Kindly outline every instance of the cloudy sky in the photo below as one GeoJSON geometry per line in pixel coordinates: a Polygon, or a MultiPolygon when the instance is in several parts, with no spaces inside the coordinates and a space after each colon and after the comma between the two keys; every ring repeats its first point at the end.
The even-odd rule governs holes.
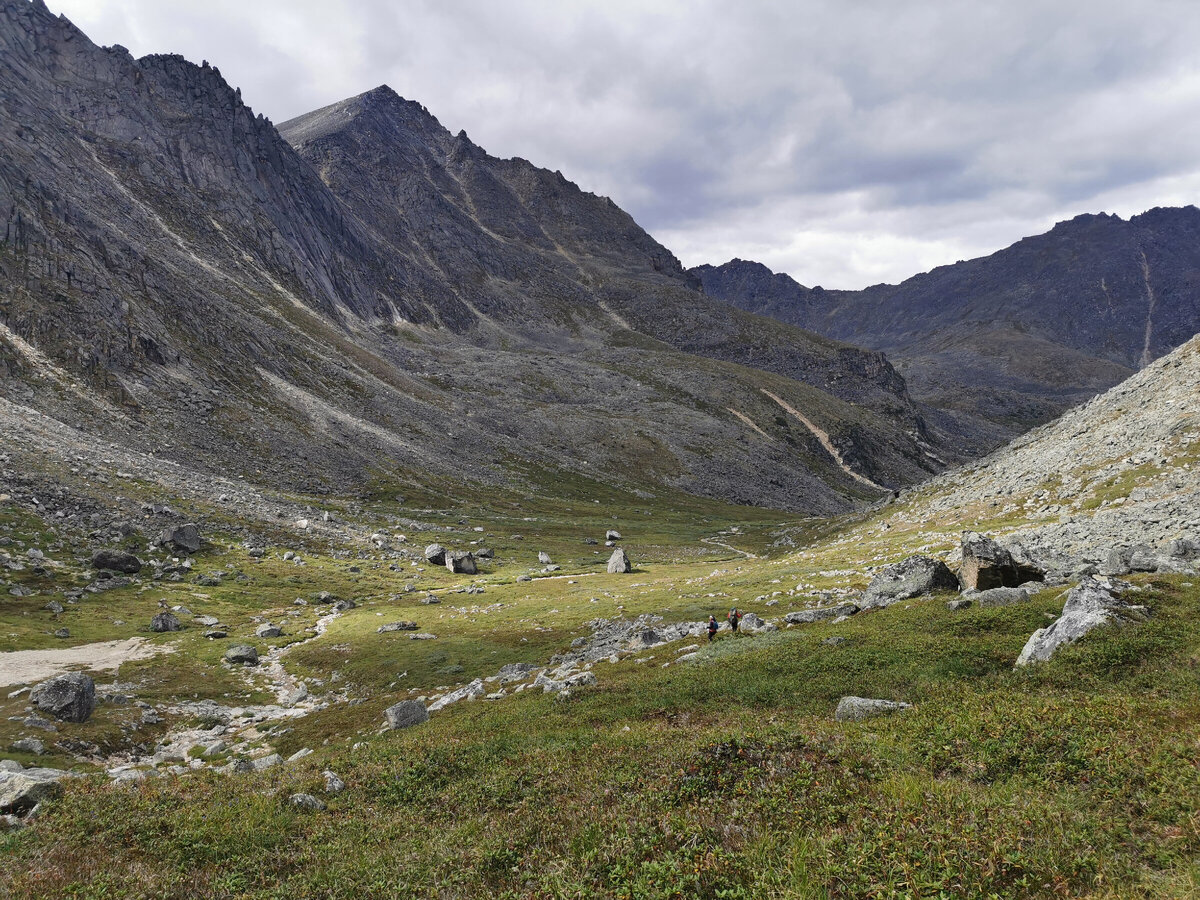
{"type": "Polygon", "coordinates": [[[254,109],[278,122],[384,83],[426,106],[452,131],[463,129],[494,156],[521,156],[615,200],[688,265],[754,258],[809,285],[854,288],[988,253],[1081,212],[1137,213],[1153,206],[1200,202],[1200,5],[1191,0],[1011,0],[987,4],[972,0],[737,0],[236,0],[47,0],[101,44],[121,43],[135,53],[172,52],[213,63],[254,109]]]}

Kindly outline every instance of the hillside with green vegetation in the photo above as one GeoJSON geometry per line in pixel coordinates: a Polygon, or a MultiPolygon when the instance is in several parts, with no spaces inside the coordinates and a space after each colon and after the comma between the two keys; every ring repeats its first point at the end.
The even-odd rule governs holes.
{"type": "MultiPolygon", "coordinates": [[[[101,700],[88,722],[31,730],[29,696],[14,684],[0,691],[0,746],[40,736],[44,753],[4,752],[21,765],[74,769],[25,826],[3,834],[0,894],[16,897],[1188,897],[1200,892],[1200,586],[1193,562],[1140,564],[1119,583],[1147,617],[1098,628],[1039,665],[1013,667],[1031,634],[1059,617],[1070,588],[1126,545],[1146,553],[1196,533],[1199,348],[1194,341],[1108,394],[984,461],[846,518],[805,520],[678,495],[629,492],[571,475],[530,472],[539,487],[417,509],[400,504],[384,484],[369,502],[260,493],[231,509],[232,481],[185,493],[168,468],[127,455],[118,499],[136,520],[125,546],[149,558],[157,520],[200,520],[207,540],[181,578],[168,557],[119,588],[88,594],[52,614],[45,601],[97,582],[85,562],[97,539],[58,523],[45,492],[36,506],[35,439],[9,457],[0,531],[10,588],[0,605],[2,649],[74,647],[139,637],[161,652],[95,675],[101,700]],[[962,530],[988,531],[1047,560],[1046,582],[1022,603],[948,608],[958,591],[935,591],[837,619],[791,625],[785,615],[855,601],[884,566],[919,552],[958,566],[962,530]],[[632,626],[620,648],[572,670],[594,676],[544,691],[543,683],[615,621],[632,626]],[[662,640],[673,623],[699,623],[734,606],[779,628],[662,640]],[[434,541],[452,550],[491,548],[474,577],[429,564],[422,549],[434,541]],[[833,711],[846,695],[900,701],[912,708],[866,721],[837,721],[833,711]],[[435,708],[426,722],[389,731],[383,711],[405,699],[435,708]],[[264,665],[234,668],[221,655],[232,641],[256,644],[264,665]],[[630,573],[607,573],[609,529],[634,563],[630,573]],[[150,634],[151,616],[177,606],[183,631],[150,634]],[[188,615],[218,619],[229,636],[211,639],[188,615]],[[480,678],[479,696],[437,707],[480,678]],[[262,622],[281,624],[281,637],[255,637],[262,622]],[[279,698],[302,683],[307,696],[289,705],[279,698]],[[507,681],[496,674],[518,662],[527,669],[507,681]],[[420,631],[379,631],[401,621],[420,631]]],[[[61,489],[78,508],[114,500],[103,462],[81,453],[61,489]]]]}

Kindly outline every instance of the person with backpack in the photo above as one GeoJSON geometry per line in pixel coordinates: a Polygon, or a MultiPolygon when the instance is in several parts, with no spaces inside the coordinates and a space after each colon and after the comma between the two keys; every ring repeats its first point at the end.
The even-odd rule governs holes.
{"type": "Polygon", "coordinates": [[[719,627],[714,615],[710,615],[708,622],[707,629],[708,641],[712,643],[719,627]]]}
{"type": "Polygon", "coordinates": [[[730,611],[727,617],[733,632],[736,633],[739,631],[739,622],[742,615],[736,606],[730,609],[730,611]]]}

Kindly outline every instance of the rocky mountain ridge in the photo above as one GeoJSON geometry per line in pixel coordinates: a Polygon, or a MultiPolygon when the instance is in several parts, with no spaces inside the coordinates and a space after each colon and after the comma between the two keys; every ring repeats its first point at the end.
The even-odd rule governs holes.
{"type": "Polygon", "coordinates": [[[1153,209],[1126,221],[1115,215],[1082,215],[992,255],[938,268],[897,285],[877,285],[858,292],[808,288],[757,263],[740,260],[692,269],[708,293],[744,309],[885,352],[906,378],[915,398],[939,407],[983,419],[1014,432],[1045,422],[1072,406],[1108,388],[1200,331],[1200,209],[1190,207],[1153,209]]]}
{"type": "Polygon", "coordinates": [[[209,66],[166,55],[134,60],[122,47],[100,48],[42,3],[7,0],[0,9],[0,376],[9,399],[96,434],[194,466],[320,491],[390,480],[411,486],[511,479],[515,459],[540,468],[825,513],[841,509],[879,490],[920,480],[961,455],[962,428],[924,415],[884,357],[739,311],[702,296],[674,257],[611,203],[521,160],[496,160],[385,87],[286,124],[295,149],[209,66]]]}

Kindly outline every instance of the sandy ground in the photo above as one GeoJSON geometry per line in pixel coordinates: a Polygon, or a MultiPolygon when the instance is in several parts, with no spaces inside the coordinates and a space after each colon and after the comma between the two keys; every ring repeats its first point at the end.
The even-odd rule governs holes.
{"type": "Polygon", "coordinates": [[[0,686],[36,683],[74,669],[116,671],[123,662],[148,658],[171,649],[152,644],[139,636],[127,640],[95,643],[57,650],[31,650],[0,653],[0,686]]]}

